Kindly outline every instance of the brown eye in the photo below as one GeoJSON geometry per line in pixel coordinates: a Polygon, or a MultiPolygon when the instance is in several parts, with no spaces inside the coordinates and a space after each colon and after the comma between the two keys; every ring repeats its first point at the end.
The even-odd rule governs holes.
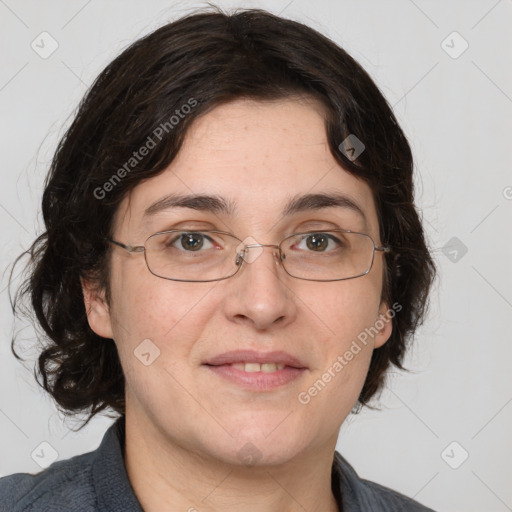
{"type": "Polygon", "coordinates": [[[327,237],[323,234],[315,234],[308,236],[306,240],[307,240],[306,244],[308,248],[315,251],[320,250],[324,250],[328,245],[328,241],[327,237]]]}
{"type": "Polygon", "coordinates": [[[202,249],[209,249],[213,248],[212,242],[214,242],[213,239],[203,233],[195,232],[182,232],[173,236],[168,236],[164,244],[164,248],[171,248],[183,252],[202,252],[202,249]]]}
{"type": "Polygon", "coordinates": [[[195,233],[185,233],[180,236],[180,240],[181,246],[187,250],[195,251],[199,250],[203,247],[204,243],[204,235],[199,234],[195,233]]]}
{"type": "Polygon", "coordinates": [[[299,250],[304,248],[300,246],[302,242],[305,242],[305,247],[310,252],[318,252],[316,253],[328,252],[339,247],[343,245],[340,240],[336,237],[328,233],[314,233],[303,235],[301,235],[300,241],[296,244],[299,250]]]}

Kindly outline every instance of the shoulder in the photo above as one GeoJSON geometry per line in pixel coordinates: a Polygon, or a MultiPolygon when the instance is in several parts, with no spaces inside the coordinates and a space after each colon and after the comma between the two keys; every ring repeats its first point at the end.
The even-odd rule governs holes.
{"type": "Polygon", "coordinates": [[[92,512],[96,510],[96,500],[91,472],[91,461],[93,452],[76,456],[66,460],[56,462],[44,470],[36,474],[18,473],[0,478],[0,512],[42,512],[46,511],[59,512],[66,512],[70,510],[77,512],[92,512]]]}
{"type": "Polygon", "coordinates": [[[375,512],[434,512],[433,510],[424,506],[418,502],[398,492],[371,481],[366,480],[359,477],[353,467],[343,458],[339,452],[335,452],[334,468],[339,471],[339,478],[341,482],[341,490],[343,497],[343,502],[348,511],[371,510],[375,512]]]}

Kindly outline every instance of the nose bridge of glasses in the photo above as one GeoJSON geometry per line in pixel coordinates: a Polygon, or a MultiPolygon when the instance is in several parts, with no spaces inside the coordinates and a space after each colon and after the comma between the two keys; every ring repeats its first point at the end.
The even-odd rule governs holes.
{"type": "Polygon", "coordinates": [[[262,244],[256,243],[258,244],[249,244],[245,245],[246,248],[259,247],[274,247],[279,248],[279,245],[275,244],[262,244]]]}
{"type": "Polygon", "coordinates": [[[277,251],[274,251],[274,256],[276,256],[279,261],[279,245],[275,244],[268,244],[252,243],[253,238],[250,243],[241,242],[236,248],[237,256],[236,264],[240,263],[240,258],[242,258],[245,262],[250,263],[254,262],[262,253],[264,247],[272,247],[277,249],[277,251]],[[259,249],[255,251],[250,252],[249,249],[254,248],[259,249]]]}

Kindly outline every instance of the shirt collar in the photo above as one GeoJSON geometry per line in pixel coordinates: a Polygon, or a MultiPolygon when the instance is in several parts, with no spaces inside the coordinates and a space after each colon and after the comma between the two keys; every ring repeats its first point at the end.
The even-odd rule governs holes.
{"type": "Polygon", "coordinates": [[[125,432],[125,416],[123,415],[107,430],[97,451],[92,466],[92,475],[98,501],[97,506],[99,512],[144,512],[136,497],[127,475],[124,458],[125,432]]]}

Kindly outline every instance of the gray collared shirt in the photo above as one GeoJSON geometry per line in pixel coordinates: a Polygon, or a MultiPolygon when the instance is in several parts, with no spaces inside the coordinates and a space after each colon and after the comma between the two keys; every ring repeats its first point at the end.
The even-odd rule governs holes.
{"type": "MultiPolygon", "coordinates": [[[[36,474],[18,473],[0,479],[0,512],[144,512],[136,497],[129,481],[124,462],[125,419],[123,415],[107,430],[100,445],[97,450],[65,460],[56,462],[46,469],[36,474]]],[[[369,481],[360,479],[354,470],[339,453],[335,451],[332,469],[332,489],[340,510],[344,512],[424,512],[433,511],[394,491],[369,481]]]]}

